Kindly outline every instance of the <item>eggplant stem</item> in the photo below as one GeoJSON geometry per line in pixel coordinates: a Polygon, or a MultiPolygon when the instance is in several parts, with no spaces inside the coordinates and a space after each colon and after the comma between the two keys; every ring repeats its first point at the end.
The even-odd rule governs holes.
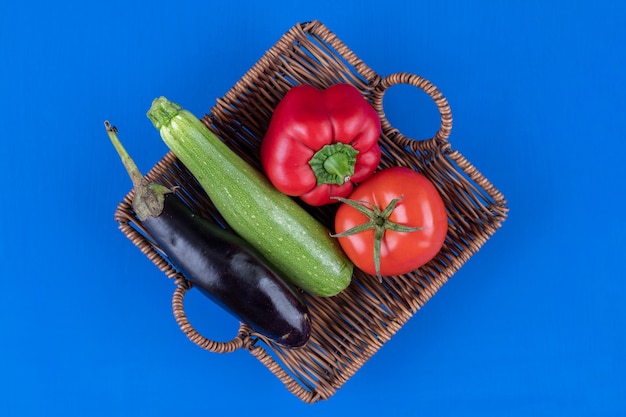
{"type": "Polygon", "coordinates": [[[143,175],[135,163],[126,150],[117,136],[118,131],[115,126],[111,125],[109,121],[105,121],[104,124],[108,135],[112,143],[119,155],[132,181],[135,188],[142,186],[147,182],[143,175]]]}

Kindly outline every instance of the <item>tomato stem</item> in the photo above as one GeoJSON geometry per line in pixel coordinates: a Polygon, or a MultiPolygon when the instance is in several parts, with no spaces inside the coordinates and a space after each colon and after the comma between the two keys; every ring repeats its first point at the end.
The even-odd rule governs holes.
{"type": "Polygon", "coordinates": [[[374,245],[373,252],[376,274],[377,278],[382,282],[382,276],[380,271],[381,253],[382,242],[386,231],[389,230],[396,232],[405,233],[418,231],[424,229],[421,227],[413,227],[393,222],[389,218],[395,209],[398,203],[405,197],[403,195],[399,197],[392,199],[388,205],[381,211],[379,207],[369,201],[353,200],[341,197],[331,197],[350,206],[368,218],[367,222],[360,224],[340,233],[330,235],[335,238],[350,236],[367,230],[374,229],[374,245]]]}

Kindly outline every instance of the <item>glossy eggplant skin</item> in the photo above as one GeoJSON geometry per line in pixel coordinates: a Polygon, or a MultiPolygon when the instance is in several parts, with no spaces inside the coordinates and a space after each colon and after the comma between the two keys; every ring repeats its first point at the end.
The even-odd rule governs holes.
{"type": "Polygon", "coordinates": [[[167,193],[165,197],[163,209],[159,216],[143,219],[142,224],[155,242],[166,254],[174,266],[205,295],[241,321],[247,324],[256,331],[284,346],[291,347],[299,347],[305,344],[310,337],[311,325],[308,309],[299,293],[276,273],[267,263],[247,242],[206,219],[196,214],[174,193],[167,193]]]}

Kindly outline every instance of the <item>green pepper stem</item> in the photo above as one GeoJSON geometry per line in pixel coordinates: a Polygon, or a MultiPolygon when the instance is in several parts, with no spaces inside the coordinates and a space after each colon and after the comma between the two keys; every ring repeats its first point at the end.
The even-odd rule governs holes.
{"type": "Polygon", "coordinates": [[[330,184],[341,185],[349,181],[354,172],[358,151],[348,144],[337,142],[323,147],[315,153],[309,162],[311,168],[316,177],[317,185],[330,184]]]}
{"type": "Polygon", "coordinates": [[[323,164],[324,169],[330,174],[335,175],[339,177],[344,179],[344,182],[349,179],[349,175],[347,175],[352,167],[350,165],[348,156],[345,153],[339,152],[333,154],[326,159],[323,164]]]}

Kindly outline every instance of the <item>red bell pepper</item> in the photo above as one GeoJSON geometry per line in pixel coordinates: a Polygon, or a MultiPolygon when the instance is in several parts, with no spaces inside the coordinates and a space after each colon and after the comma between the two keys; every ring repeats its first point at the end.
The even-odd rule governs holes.
{"type": "Polygon", "coordinates": [[[355,183],[361,182],[373,174],[379,163],[381,152],[378,143],[381,126],[379,117],[374,109],[354,86],[341,83],[323,90],[307,85],[296,86],[289,90],[276,107],[261,145],[261,162],[266,175],[277,189],[290,196],[297,196],[309,205],[318,206],[337,202],[333,197],[347,197],[351,192],[355,183]]]}

